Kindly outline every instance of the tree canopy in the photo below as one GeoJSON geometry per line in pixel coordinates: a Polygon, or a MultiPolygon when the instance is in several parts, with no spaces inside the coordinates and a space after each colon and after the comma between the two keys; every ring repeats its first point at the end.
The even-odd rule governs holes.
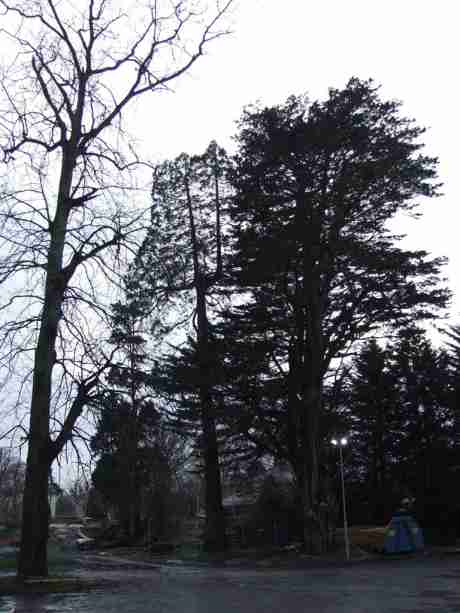
{"type": "MultiPolygon", "coordinates": [[[[238,149],[231,178],[235,193],[230,210],[232,224],[234,284],[245,298],[229,310],[222,328],[234,366],[239,373],[236,395],[246,392],[242,411],[254,415],[246,420],[247,431],[251,437],[262,414],[265,431],[264,443],[280,445],[278,434],[284,434],[290,460],[301,485],[306,518],[317,518],[320,500],[318,451],[324,380],[334,360],[345,357],[356,341],[388,326],[399,327],[434,317],[447,301],[449,293],[441,284],[442,258],[432,258],[424,251],[403,249],[399,236],[392,234],[387,223],[399,213],[414,213],[422,198],[434,198],[438,192],[436,177],[437,160],[424,154],[421,140],[424,130],[402,115],[400,103],[383,99],[373,82],[353,79],[341,90],[331,89],[326,100],[310,102],[306,98],[290,97],[285,104],[268,108],[248,107],[240,120],[237,138],[238,149]],[[250,360],[258,373],[252,380],[245,371],[250,360]],[[246,402],[249,397],[256,399],[255,404],[246,402]]],[[[319,531],[310,525],[305,541],[319,531]]]]}

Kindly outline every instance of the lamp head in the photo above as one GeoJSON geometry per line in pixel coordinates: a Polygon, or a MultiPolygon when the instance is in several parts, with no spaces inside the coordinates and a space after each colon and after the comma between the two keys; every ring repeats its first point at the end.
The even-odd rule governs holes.
{"type": "Polygon", "coordinates": [[[348,443],[348,439],[345,437],[341,437],[340,439],[334,438],[332,438],[330,442],[331,442],[332,445],[337,446],[343,447],[347,445],[348,443]]]}

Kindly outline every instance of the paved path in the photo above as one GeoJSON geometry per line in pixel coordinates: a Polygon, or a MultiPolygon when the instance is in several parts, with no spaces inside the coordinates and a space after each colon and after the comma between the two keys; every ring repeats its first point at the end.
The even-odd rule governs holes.
{"type": "Polygon", "coordinates": [[[83,594],[30,597],[0,597],[0,613],[244,613],[435,613],[460,613],[460,558],[425,558],[408,560],[388,560],[347,565],[313,566],[296,570],[212,569],[165,566],[160,568],[88,569],[81,573],[94,578],[105,577],[117,581],[118,587],[110,590],[83,594]]]}

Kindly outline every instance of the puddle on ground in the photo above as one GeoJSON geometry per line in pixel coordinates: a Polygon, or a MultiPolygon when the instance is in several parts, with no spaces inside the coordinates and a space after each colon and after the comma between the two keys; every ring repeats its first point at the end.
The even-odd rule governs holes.
{"type": "Polygon", "coordinates": [[[8,597],[0,597],[0,613],[15,613],[15,605],[13,599],[8,597]]]}
{"type": "Polygon", "coordinates": [[[63,613],[90,612],[90,609],[84,601],[86,595],[78,594],[69,594],[65,595],[57,595],[23,596],[21,595],[0,597],[0,613],[63,613]]]}

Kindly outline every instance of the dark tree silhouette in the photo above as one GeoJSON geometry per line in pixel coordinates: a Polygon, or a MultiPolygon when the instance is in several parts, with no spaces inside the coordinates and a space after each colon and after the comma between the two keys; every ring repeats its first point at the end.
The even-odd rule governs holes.
{"type": "Polygon", "coordinates": [[[222,220],[227,197],[225,189],[226,153],[212,142],[204,155],[191,157],[184,154],[159,166],[155,174],[153,189],[152,225],[136,259],[139,290],[152,298],[152,308],[161,322],[164,309],[170,315],[172,307],[179,308],[181,321],[188,326],[190,348],[174,352],[163,364],[162,372],[157,368],[157,385],[180,407],[188,407],[186,420],[195,424],[195,437],[205,476],[205,495],[206,517],[205,545],[208,550],[223,550],[226,545],[224,516],[223,512],[216,417],[217,406],[213,391],[216,379],[216,362],[213,349],[212,328],[212,310],[217,288],[224,274],[224,236],[222,220]]]}
{"type": "Polygon", "coordinates": [[[240,355],[233,351],[233,361],[240,362],[242,379],[250,350],[254,359],[258,353],[261,374],[258,382],[264,391],[278,389],[277,401],[261,402],[256,380],[246,379],[254,402],[243,410],[261,415],[268,438],[277,441],[277,431],[284,432],[288,442],[290,459],[299,484],[305,521],[305,543],[310,548],[320,548],[320,480],[318,451],[324,379],[334,359],[344,356],[356,340],[386,324],[402,326],[411,321],[429,318],[446,303],[448,292],[438,287],[442,259],[429,259],[427,252],[403,250],[386,225],[397,213],[414,211],[421,198],[436,196],[436,160],[423,154],[420,138],[424,130],[400,114],[400,103],[381,99],[374,83],[353,78],[343,90],[331,90],[325,102],[310,102],[292,96],[285,104],[269,108],[251,107],[242,116],[237,137],[238,149],[232,181],[236,193],[231,209],[235,254],[233,262],[236,283],[244,296],[228,318],[224,335],[249,348],[240,355]]]}
{"type": "Polygon", "coordinates": [[[404,412],[401,405],[397,381],[388,350],[379,346],[376,341],[369,341],[354,361],[348,398],[344,400],[349,416],[349,427],[352,437],[351,451],[355,469],[364,495],[367,500],[372,520],[378,523],[386,522],[394,504],[393,489],[395,466],[399,460],[398,455],[401,439],[404,435],[404,412]]]}
{"type": "Polygon", "coordinates": [[[94,282],[97,271],[113,281],[120,244],[135,237],[140,225],[119,205],[121,197],[126,201],[127,174],[139,162],[128,139],[124,139],[122,116],[133,100],[164,88],[187,71],[203,53],[206,44],[221,34],[217,26],[232,0],[216,5],[215,10],[204,11],[194,2],[154,0],[131,7],[129,14],[108,0],[87,0],[79,6],[54,0],[37,1],[0,0],[0,9],[10,32],[2,28],[3,45],[15,47],[16,57],[2,76],[2,118],[0,124],[0,140],[10,184],[17,181],[1,200],[2,256],[0,263],[0,282],[23,288],[30,279],[28,289],[5,294],[4,317],[8,307],[14,305],[12,319],[2,325],[2,333],[11,359],[33,346],[33,373],[21,544],[18,567],[19,577],[47,575],[48,501],[48,474],[52,463],[66,445],[100,374],[100,367],[90,363],[99,351],[82,334],[92,326],[80,311],[97,313],[97,292],[94,282]],[[55,420],[57,432],[52,433],[53,398],[71,390],[64,404],[66,416],[55,420]],[[60,375],[68,380],[62,384],[56,382],[60,375]],[[24,314],[19,323],[18,311],[24,314]]]}

